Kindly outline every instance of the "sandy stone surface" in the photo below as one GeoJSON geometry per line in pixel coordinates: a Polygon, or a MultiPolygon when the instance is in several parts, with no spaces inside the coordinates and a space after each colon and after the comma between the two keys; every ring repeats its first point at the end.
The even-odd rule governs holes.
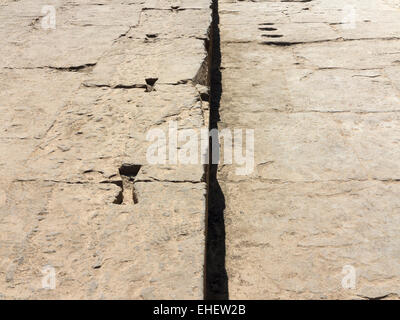
{"type": "MultiPolygon", "coordinates": [[[[49,3],[35,0],[0,0],[0,299],[189,299],[218,298],[243,299],[396,299],[400,297],[400,116],[400,4],[395,0],[236,0],[54,0],[49,3]],[[149,164],[149,132],[164,132],[167,136],[173,122],[179,132],[189,129],[199,135],[202,129],[254,129],[254,171],[239,176],[236,163],[207,167],[202,160],[207,158],[208,136],[205,148],[199,144],[197,161],[174,163],[174,154],[168,149],[165,163],[149,164]]],[[[184,149],[186,140],[176,142],[178,152],[184,149]]]]}
{"type": "Polygon", "coordinates": [[[48,13],[44,8],[49,3],[35,0],[2,0],[0,4],[0,251],[0,298],[61,299],[203,299],[206,194],[205,171],[203,164],[185,165],[149,165],[146,160],[146,151],[149,145],[146,135],[150,129],[167,130],[169,121],[176,121],[179,129],[199,129],[208,122],[207,101],[200,93],[207,90],[207,52],[205,45],[211,20],[210,0],[187,0],[51,1],[55,14],[55,28],[43,29],[48,13]],[[50,291],[43,285],[49,270],[54,270],[56,287],[50,291]]]}
{"type": "Polygon", "coordinates": [[[333,1],[327,0],[299,1],[219,1],[221,49],[222,94],[219,128],[255,128],[255,171],[248,176],[236,176],[234,166],[218,166],[218,180],[225,198],[226,264],[229,299],[306,299],[349,298],[353,299],[398,298],[400,294],[399,230],[400,128],[399,107],[400,13],[398,1],[372,0],[333,1]],[[355,286],[351,288],[342,285],[349,265],[356,274],[355,286]]]}

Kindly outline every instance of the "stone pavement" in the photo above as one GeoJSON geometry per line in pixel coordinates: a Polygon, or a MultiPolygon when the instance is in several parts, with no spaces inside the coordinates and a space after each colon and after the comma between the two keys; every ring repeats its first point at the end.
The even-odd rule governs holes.
{"type": "MultiPolygon", "coordinates": [[[[400,3],[396,0],[272,0],[268,1],[202,0],[17,0],[0,0],[0,299],[184,299],[221,298],[242,299],[394,299],[400,296],[400,106],[400,3]],[[236,166],[223,163],[208,168],[201,162],[207,151],[200,147],[198,162],[175,164],[170,148],[166,153],[167,163],[150,165],[147,154],[153,145],[148,132],[166,132],[176,122],[176,133],[207,127],[232,130],[237,128],[254,129],[255,170],[246,175],[237,175],[236,166]]],[[[177,139],[176,146],[183,151],[185,141],[177,139]]]]}
{"type": "Polygon", "coordinates": [[[253,1],[233,1],[221,0],[219,6],[221,49],[222,97],[219,110],[219,128],[255,128],[255,171],[249,176],[237,176],[233,166],[219,166],[217,178],[225,198],[226,266],[230,299],[255,299],[398,298],[400,293],[400,103],[400,5],[398,1],[373,0],[253,1]]]}
{"type": "Polygon", "coordinates": [[[146,162],[147,134],[151,129],[167,129],[169,121],[177,121],[178,129],[203,127],[207,121],[207,51],[205,46],[211,21],[210,0],[120,0],[48,1],[26,0],[15,1],[3,0],[0,4],[0,202],[0,298],[62,299],[202,299],[203,295],[206,191],[205,170],[202,164],[186,166],[167,165],[151,166],[146,162]]]}

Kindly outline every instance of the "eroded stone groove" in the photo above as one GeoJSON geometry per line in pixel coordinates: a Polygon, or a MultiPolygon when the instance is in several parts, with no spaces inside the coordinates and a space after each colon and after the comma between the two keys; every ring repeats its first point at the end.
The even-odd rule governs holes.
{"type": "MultiPolygon", "coordinates": [[[[218,299],[228,299],[228,281],[225,266],[225,224],[224,219],[225,199],[217,178],[218,164],[211,164],[213,156],[212,151],[213,147],[209,147],[209,164],[210,162],[208,181],[208,216],[207,227],[206,250],[206,275],[205,298],[213,300],[218,299]]],[[[218,0],[213,0],[213,20],[210,33],[211,43],[210,51],[211,61],[209,68],[210,80],[210,113],[209,130],[218,129],[220,100],[222,91],[220,66],[221,64],[218,0]]],[[[210,137],[210,144],[212,141],[212,137],[210,137]]]]}

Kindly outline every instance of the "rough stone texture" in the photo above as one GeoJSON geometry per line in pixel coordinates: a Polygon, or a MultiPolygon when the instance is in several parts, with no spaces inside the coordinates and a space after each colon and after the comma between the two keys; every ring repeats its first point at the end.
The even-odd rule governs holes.
{"type": "Polygon", "coordinates": [[[56,10],[56,29],[44,30],[41,25],[43,15],[42,8],[47,2],[32,0],[4,1],[0,2],[0,179],[0,297],[7,299],[19,298],[116,299],[201,299],[203,295],[206,191],[204,165],[177,166],[173,165],[151,166],[146,163],[146,133],[153,128],[167,129],[169,120],[177,121],[179,128],[199,129],[208,122],[207,104],[200,96],[206,84],[207,53],[205,46],[211,19],[210,0],[170,0],[120,0],[50,1],[56,10]],[[56,290],[42,289],[42,270],[48,264],[56,269],[56,290]],[[123,170],[136,170],[141,166],[133,184],[123,170]],[[153,88],[148,88],[148,78],[158,78],[153,88]]]}
{"type": "MultiPolygon", "coordinates": [[[[56,29],[42,29],[48,3],[35,0],[0,0],[0,299],[200,299],[206,296],[240,299],[391,299],[400,297],[400,169],[400,100],[400,5],[397,0],[286,0],[252,1],[218,0],[219,38],[207,39],[218,30],[210,30],[212,0],[51,0],[56,13],[56,29]],[[219,164],[215,181],[213,165],[209,173],[200,161],[208,154],[201,148],[198,164],[148,164],[146,153],[151,142],[145,138],[150,129],[168,130],[171,121],[177,121],[178,130],[191,129],[198,131],[219,118],[218,129],[255,128],[255,172],[239,177],[236,165],[219,164]],[[218,111],[208,104],[209,70],[214,81],[220,40],[222,95],[218,111]],[[349,265],[356,269],[356,288],[342,288],[343,268],[349,265]],[[47,265],[55,269],[56,289],[43,289],[43,270],[47,265]],[[207,206],[212,224],[205,231],[207,206]],[[206,179],[211,176],[208,196],[206,179]],[[206,242],[208,260],[204,266],[206,242]],[[210,48],[215,60],[207,56],[210,48]]],[[[212,80],[211,101],[218,100],[218,88],[212,80]]]]}
{"type": "Polygon", "coordinates": [[[234,166],[219,166],[218,180],[225,198],[226,266],[230,299],[257,299],[398,298],[400,294],[400,236],[400,184],[400,128],[399,108],[400,14],[398,1],[372,0],[333,1],[329,0],[297,1],[223,1],[219,2],[221,47],[222,93],[219,128],[255,128],[255,171],[249,176],[236,176],[234,166]],[[356,289],[342,289],[343,268],[347,264],[357,269],[356,289]],[[347,4],[355,9],[355,29],[343,24],[347,4]]]}

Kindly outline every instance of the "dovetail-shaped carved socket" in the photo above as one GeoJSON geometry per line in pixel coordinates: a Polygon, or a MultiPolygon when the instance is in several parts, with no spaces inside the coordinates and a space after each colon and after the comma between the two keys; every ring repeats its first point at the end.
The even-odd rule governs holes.
{"type": "Polygon", "coordinates": [[[138,204],[138,198],[134,188],[135,179],[141,168],[141,165],[129,164],[123,164],[119,169],[119,173],[121,178],[121,182],[116,185],[120,186],[121,190],[114,202],[114,204],[138,204]]]}
{"type": "Polygon", "coordinates": [[[158,80],[158,78],[147,78],[145,79],[146,83],[146,92],[150,92],[155,91],[155,88],[154,87],[156,83],[158,80]]]}

